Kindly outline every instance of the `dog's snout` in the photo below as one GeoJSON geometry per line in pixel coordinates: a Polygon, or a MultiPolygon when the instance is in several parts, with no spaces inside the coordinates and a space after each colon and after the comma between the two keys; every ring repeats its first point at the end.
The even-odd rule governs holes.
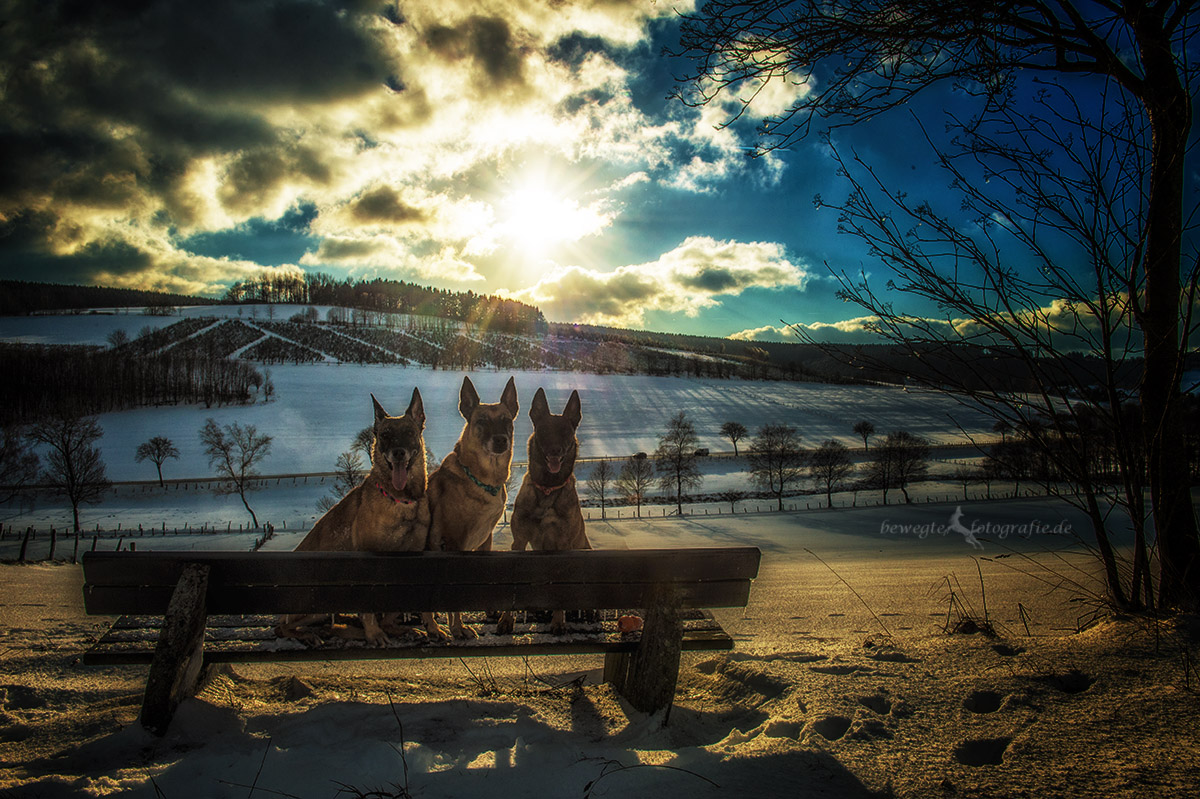
{"type": "Polygon", "coordinates": [[[507,450],[509,440],[507,436],[494,436],[492,442],[493,451],[497,453],[501,453],[507,450]]]}

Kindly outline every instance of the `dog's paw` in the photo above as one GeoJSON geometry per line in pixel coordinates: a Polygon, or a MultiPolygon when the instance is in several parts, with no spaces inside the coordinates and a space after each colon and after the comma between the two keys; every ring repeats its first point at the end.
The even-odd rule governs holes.
{"type": "Polygon", "coordinates": [[[275,635],[279,638],[284,638],[296,640],[311,648],[315,648],[321,646],[323,642],[322,638],[316,633],[306,629],[300,628],[293,628],[280,626],[275,629],[275,635]]]}
{"type": "Polygon", "coordinates": [[[567,626],[564,611],[555,611],[552,616],[550,631],[552,635],[564,635],[567,631],[567,626]]]}
{"type": "Polygon", "coordinates": [[[453,637],[464,640],[473,640],[478,638],[478,633],[473,627],[466,625],[461,625],[452,629],[453,637]]]}
{"type": "Polygon", "coordinates": [[[425,629],[428,640],[435,643],[445,643],[451,641],[452,637],[449,631],[445,628],[435,623],[435,624],[426,627],[425,629]]]}
{"type": "Polygon", "coordinates": [[[515,626],[514,615],[510,612],[504,612],[500,617],[497,623],[496,632],[500,635],[508,635],[513,633],[515,626]]]}

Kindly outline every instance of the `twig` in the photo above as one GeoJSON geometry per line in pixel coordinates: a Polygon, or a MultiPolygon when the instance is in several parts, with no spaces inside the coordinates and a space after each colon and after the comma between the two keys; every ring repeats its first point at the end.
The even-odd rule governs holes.
{"type": "Polygon", "coordinates": [[[989,620],[988,611],[986,601],[986,590],[982,573],[981,566],[977,558],[972,558],[976,562],[979,579],[981,587],[981,592],[983,611],[983,618],[986,624],[989,620]]]}
{"type": "Polygon", "coordinates": [[[719,784],[697,773],[677,767],[658,764],[636,764],[629,766],[623,765],[616,761],[610,761],[603,767],[601,775],[586,784],[584,788],[584,798],[588,799],[596,785],[607,776],[613,773],[643,768],[654,768],[671,770],[694,776],[717,788],[721,788],[719,784]]]}
{"type": "Polygon", "coordinates": [[[404,791],[407,796],[409,792],[409,771],[405,751],[405,740],[403,723],[389,693],[385,687],[385,695],[388,700],[390,708],[399,728],[400,736],[400,745],[398,751],[402,763],[404,779],[404,791]]]}
{"type": "Polygon", "coordinates": [[[265,765],[265,761],[269,752],[271,747],[272,739],[268,737],[263,755],[248,794],[246,799],[250,799],[256,788],[258,780],[265,765]]]}
{"type": "Polygon", "coordinates": [[[859,600],[889,637],[893,637],[893,635],[884,623],[855,588],[848,583],[837,571],[824,560],[806,547],[805,550],[833,573],[837,579],[845,585],[859,600]]]}
{"type": "Polygon", "coordinates": [[[219,779],[217,783],[239,788],[247,788],[261,792],[278,796],[285,797],[285,799],[303,799],[301,797],[282,791],[234,782],[219,779]]]}

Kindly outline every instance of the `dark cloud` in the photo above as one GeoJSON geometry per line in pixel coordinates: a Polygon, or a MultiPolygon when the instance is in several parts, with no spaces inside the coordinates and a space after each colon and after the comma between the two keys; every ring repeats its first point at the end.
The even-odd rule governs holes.
{"type": "Polygon", "coordinates": [[[678,278],[679,282],[685,287],[713,294],[720,294],[729,292],[742,286],[744,282],[729,269],[711,266],[705,266],[697,269],[694,274],[681,274],[678,278]]]}
{"type": "Polygon", "coordinates": [[[523,83],[523,52],[514,39],[511,29],[505,20],[495,17],[473,16],[456,26],[435,26],[426,32],[426,41],[434,52],[446,59],[455,60],[470,58],[484,73],[492,85],[497,86],[523,83]]]}
{"type": "Polygon", "coordinates": [[[379,186],[365,193],[350,205],[351,216],[357,221],[365,223],[405,223],[422,221],[427,217],[421,210],[403,202],[395,190],[388,186],[379,186]]]}
{"type": "Polygon", "coordinates": [[[375,254],[379,249],[379,244],[371,240],[326,238],[321,243],[314,257],[319,261],[337,261],[347,259],[354,259],[375,254]]]}
{"type": "Polygon", "coordinates": [[[550,59],[567,65],[573,68],[579,67],[590,55],[597,54],[611,58],[617,51],[612,45],[602,38],[575,32],[563,37],[552,43],[547,49],[547,55],[550,59]]]}
{"type": "Polygon", "coordinates": [[[330,181],[324,154],[295,146],[261,115],[263,104],[312,102],[348,98],[401,80],[384,46],[365,22],[378,16],[378,4],[282,0],[255,4],[234,0],[118,2],[65,1],[19,3],[9,9],[0,46],[0,69],[5,75],[5,101],[0,108],[0,211],[10,217],[37,203],[66,203],[102,209],[130,206],[138,193],[157,198],[167,212],[166,224],[191,225],[199,213],[182,182],[195,159],[240,152],[226,195],[243,210],[250,199],[269,193],[286,171],[320,185],[330,181]]]}
{"type": "Polygon", "coordinates": [[[314,184],[328,183],[332,176],[330,169],[321,159],[320,154],[305,146],[280,147],[276,146],[241,153],[228,169],[225,182],[221,188],[222,199],[227,207],[249,213],[270,203],[275,194],[284,184],[302,179],[314,184]]]}

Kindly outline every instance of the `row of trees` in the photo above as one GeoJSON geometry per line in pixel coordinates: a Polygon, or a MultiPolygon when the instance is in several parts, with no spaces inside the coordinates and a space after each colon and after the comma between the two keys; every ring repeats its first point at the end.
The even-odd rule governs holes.
{"type": "MultiPolygon", "coordinates": [[[[12,425],[4,427],[1,436],[3,447],[0,451],[0,504],[23,499],[23,492],[36,485],[42,485],[66,499],[71,506],[74,538],[73,561],[78,558],[81,506],[98,504],[112,485],[98,443],[104,432],[95,417],[69,413],[56,413],[24,429],[12,425]],[[45,464],[34,449],[41,444],[45,453],[45,464]]],[[[260,525],[246,495],[258,477],[257,466],[269,453],[272,437],[258,433],[253,425],[242,426],[236,423],[220,426],[210,417],[199,434],[206,455],[219,480],[214,489],[217,493],[238,494],[256,529],[260,525]]],[[[178,447],[167,436],[155,436],[136,447],[136,462],[151,461],[156,466],[159,482],[163,485],[162,465],[168,460],[180,458],[178,447]]],[[[52,527],[49,558],[55,558],[56,533],[52,527]]]]}
{"type": "Polygon", "coordinates": [[[207,406],[250,402],[264,383],[263,374],[251,363],[168,352],[144,357],[125,357],[121,352],[90,347],[0,344],[0,367],[8,381],[5,402],[0,403],[0,424],[13,424],[66,415],[87,415],[141,406],[201,402],[207,406]]]}
{"type": "Polygon", "coordinates": [[[437,289],[404,282],[377,278],[369,281],[348,278],[340,280],[324,273],[263,274],[263,276],[232,285],[226,292],[225,301],[235,303],[258,302],[345,306],[372,311],[414,314],[460,320],[487,329],[511,332],[535,332],[544,328],[545,322],[540,310],[533,306],[496,296],[437,289]]]}
{"type": "MultiPolygon", "coordinates": [[[[912,501],[907,488],[927,477],[931,447],[925,439],[902,430],[887,435],[860,469],[856,467],[845,444],[831,439],[808,451],[803,447],[798,429],[787,424],[766,424],[759,428],[746,450],[752,482],[775,500],[782,511],[785,497],[797,491],[799,484],[808,479],[826,496],[827,504],[832,505],[832,494],[848,487],[883,489],[885,505],[890,490],[901,490],[906,504],[912,501]]],[[[638,454],[621,462],[619,466],[605,458],[594,464],[586,484],[603,509],[610,496],[609,485],[624,499],[637,507],[638,516],[649,491],[655,486],[676,505],[676,512],[681,515],[684,500],[703,483],[700,462],[703,457],[695,427],[683,411],[670,419],[653,455],[638,454]]],[[[733,441],[737,455],[737,444],[747,436],[746,428],[738,422],[724,424],[721,432],[733,441]]],[[[747,496],[746,492],[724,492],[721,498],[732,503],[747,496]]]]}

